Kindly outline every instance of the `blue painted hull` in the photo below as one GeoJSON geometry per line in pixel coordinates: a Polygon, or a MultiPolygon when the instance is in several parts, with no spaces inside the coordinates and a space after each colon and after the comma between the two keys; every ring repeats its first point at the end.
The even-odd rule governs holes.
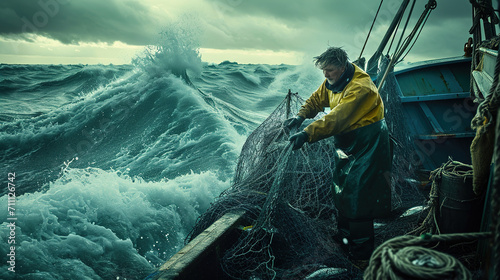
{"type": "Polygon", "coordinates": [[[470,145],[476,133],[471,128],[471,121],[475,114],[477,106],[472,100],[470,90],[470,70],[471,58],[458,57],[456,58],[434,60],[408,65],[394,72],[396,83],[396,90],[400,99],[405,125],[414,148],[411,161],[424,170],[434,170],[447,161],[449,157],[461,162],[471,164],[470,145]]]}

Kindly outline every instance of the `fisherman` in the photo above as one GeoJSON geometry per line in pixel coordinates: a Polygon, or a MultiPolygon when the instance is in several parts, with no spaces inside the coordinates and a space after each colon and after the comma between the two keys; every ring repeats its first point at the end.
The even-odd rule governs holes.
{"type": "Polygon", "coordinates": [[[391,193],[390,172],[392,161],[388,130],[384,117],[384,105],[376,87],[368,74],[354,64],[348,61],[347,53],[341,48],[331,47],[314,59],[315,65],[321,69],[326,79],[302,106],[296,117],[285,121],[284,125],[290,129],[299,129],[306,118],[313,118],[327,106],[332,110],[325,116],[311,123],[302,130],[289,138],[295,150],[301,148],[305,142],[312,143],[332,136],[336,150],[332,151],[333,185],[334,200],[338,211],[339,234],[335,237],[347,244],[346,249],[350,258],[356,261],[368,261],[374,248],[374,234],[373,219],[387,215],[391,210],[391,193]]]}

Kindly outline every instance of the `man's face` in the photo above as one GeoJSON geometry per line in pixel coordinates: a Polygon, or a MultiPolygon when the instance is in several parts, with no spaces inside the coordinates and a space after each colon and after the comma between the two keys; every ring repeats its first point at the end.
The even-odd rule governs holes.
{"type": "Polygon", "coordinates": [[[338,81],[345,69],[345,67],[339,67],[332,65],[328,65],[322,68],[323,72],[323,73],[329,84],[333,84],[337,81],[338,81]]]}

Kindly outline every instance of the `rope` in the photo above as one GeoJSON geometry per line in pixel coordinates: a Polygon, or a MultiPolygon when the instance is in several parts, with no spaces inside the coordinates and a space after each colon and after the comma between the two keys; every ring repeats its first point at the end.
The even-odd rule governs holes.
{"type": "Polygon", "coordinates": [[[406,22],[402,30],[402,32],[399,40],[397,45],[396,46],[395,50],[397,51],[400,47],[401,43],[403,40],[404,34],[405,32],[413,12],[416,2],[416,0],[414,0],[411,7],[408,15],[407,18],[406,22]]]}
{"type": "Polygon", "coordinates": [[[425,25],[426,22],[429,16],[431,11],[435,9],[437,4],[435,0],[429,0],[427,4],[425,6],[424,12],[422,13],[415,26],[411,33],[405,38],[403,42],[403,46],[398,50],[398,48],[395,52],[394,57],[395,64],[400,62],[401,60],[400,59],[403,53],[408,47],[408,46],[413,39],[413,43],[409,50],[407,51],[409,52],[415,43],[420,34],[421,31],[425,25]],[[418,32],[418,35],[416,31],[420,29],[418,32]]]}
{"type": "Polygon", "coordinates": [[[436,211],[439,207],[439,186],[441,179],[444,174],[451,176],[462,177],[464,178],[473,176],[473,171],[471,165],[460,163],[462,162],[454,161],[451,158],[440,167],[430,173],[430,179],[432,182],[431,189],[429,195],[429,212],[425,219],[419,227],[409,233],[410,234],[415,234],[419,235],[425,233],[440,233],[440,231],[436,216],[436,211]]]}
{"type": "Polygon", "coordinates": [[[417,41],[417,40],[421,33],[423,29],[423,27],[426,23],[427,19],[429,18],[430,14],[427,14],[425,20],[423,22],[422,26],[419,31],[414,40],[412,44],[408,49],[406,52],[406,54],[396,63],[398,63],[404,60],[404,59],[408,54],[411,50],[417,41]]]}
{"type": "Polygon", "coordinates": [[[371,256],[369,265],[364,273],[364,279],[368,280],[375,279],[454,279],[458,280],[471,278],[471,273],[462,263],[452,256],[447,254],[426,248],[421,246],[431,243],[475,239],[487,238],[491,236],[491,232],[480,232],[478,233],[468,233],[435,235],[425,234],[418,237],[406,235],[396,237],[385,242],[377,248],[371,256]]]}
{"type": "Polygon", "coordinates": [[[435,9],[437,4],[435,0],[429,0],[425,7],[424,11],[421,15],[411,33],[404,39],[403,44],[400,49],[396,49],[394,54],[390,61],[382,78],[379,83],[378,88],[379,92],[382,88],[385,80],[389,72],[392,71],[393,66],[401,61],[400,59],[402,55],[409,45],[411,43],[413,44],[405,55],[406,56],[411,49],[415,43],[429,16],[431,11],[435,9]],[[412,43],[413,38],[416,39],[412,43]],[[415,36],[418,30],[418,33],[416,37],[415,36]]]}
{"type": "MultiPolygon", "coordinates": [[[[497,118],[494,155],[493,155],[495,164],[494,167],[494,173],[492,186],[491,193],[491,229],[495,234],[492,243],[492,253],[493,275],[500,275],[500,222],[499,218],[500,208],[500,145],[500,113],[497,118]]],[[[499,94],[498,90],[495,94],[499,94]]]]}
{"type": "Polygon", "coordinates": [[[387,57],[391,56],[389,55],[393,44],[397,34],[397,30],[399,29],[400,22],[401,24],[402,17],[400,17],[396,26],[394,34],[392,36],[391,42],[387,50],[386,57],[387,57]]]}
{"type": "Polygon", "coordinates": [[[494,123],[494,115],[497,111],[499,106],[499,102],[500,98],[498,98],[499,95],[494,93],[500,91],[499,88],[500,63],[500,56],[497,56],[497,59],[494,72],[494,79],[489,93],[483,102],[480,103],[477,109],[477,113],[474,117],[471,122],[471,127],[474,129],[478,129],[484,124],[483,129],[482,127],[480,133],[485,133],[487,129],[490,125],[494,123]]]}
{"type": "Polygon", "coordinates": [[[473,25],[469,32],[472,34],[474,29],[479,31],[479,27],[480,19],[482,19],[485,24],[483,27],[484,29],[485,39],[488,40],[495,36],[494,31],[494,25],[499,23],[499,20],[492,5],[491,1],[485,1],[469,0],[473,7],[473,12],[476,12],[473,18],[473,25]]]}
{"type": "Polygon", "coordinates": [[[374,19],[372,23],[369,31],[366,38],[360,54],[358,60],[360,60],[364,51],[366,45],[370,35],[375,22],[381,7],[383,2],[383,0],[381,0],[380,4],[379,5],[378,9],[375,15],[374,19]]]}
{"type": "MultiPolygon", "coordinates": [[[[500,88],[499,84],[500,70],[500,57],[497,56],[493,85],[490,91],[489,98],[483,102],[480,106],[489,100],[489,110],[483,110],[491,115],[497,114],[495,127],[495,141],[493,154],[492,156],[494,165],[493,175],[490,182],[491,184],[491,221],[490,228],[495,234],[492,243],[492,253],[493,275],[500,276],[500,214],[500,138],[500,114],[498,114],[498,109],[500,101],[500,88]]],[[[495,116],[489,123],[491,126],[495,121],[495,116]]]]}

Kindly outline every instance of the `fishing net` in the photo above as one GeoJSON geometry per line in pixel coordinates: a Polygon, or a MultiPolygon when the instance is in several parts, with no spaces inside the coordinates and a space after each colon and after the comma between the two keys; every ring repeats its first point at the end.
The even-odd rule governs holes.
{"type": "MultiPolygon", "coordinates": [[[[199,220],[185,241],[190,241],[227,212],[245,211],[244,217],[248,224],[242,231],[238,242],[225,252],[222,262],[222,268],[227,275],[236,279],[362,279],[362,271],[351,263],[335,238],[337,231],[337,214],[333,200],[332,187],[332,152],[335,148],[332,140],[328,138],[312,144],[305,144],[302,149],[293,151],[288,139],[295,131],[290,131],[282,125],[285,120],[296,115],[304,101],[297,93],[289,93],[270,116],[249,136],[241,151],[232,186],[221,194],[199,220]]],[[[376,243],[380,243],[391,237],[405,233],[417,224],[418,215],[407,214],[397,219],[392,218],[376,221],[376,243]]],[[[423,203],[423,195],[417,196],[410,194],[413,198],[410,203],[403,204],[405,194],[400,191],[392,208],[406,209],[423,203]]],[[[316,118],[321,118],[324,113],[320,113],[316,118]]]]}
{"type": "MultiPolygon", "coordinates": [[[[393,193],[396,194],[415,190],[415,188],[408,188],[407,184],[416,183],[417,169],[420,162],[412,143],[411,134],[407,127],[400,96],[396,79],[393,71],[390,71],[387,75],[383,86],[379,91],[384,103],[385,113],[385,117],[390,133],[394,156],[392,170],[392,177],[393,193]]],[[[383,57],[380,64],[381,69],[377,78],[377,83],[381,80],[388,66],[389,62],[387,58],[383,57]]],[[[405,202],[396,200],[401,198],[410,197],[409,195],[397,196],[393,195],[393,201],[395,198],[398,206],[405,204],[405,202]]]]}

